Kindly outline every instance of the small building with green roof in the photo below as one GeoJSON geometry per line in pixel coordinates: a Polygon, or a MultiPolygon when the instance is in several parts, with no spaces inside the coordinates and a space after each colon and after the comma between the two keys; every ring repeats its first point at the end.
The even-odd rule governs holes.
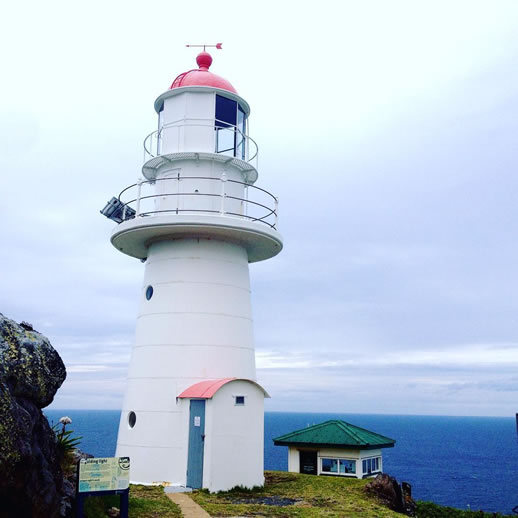
{"type": "Polygon", "coordinates": [[[374,476],[383,471],[382,454],[381,449],[394,446],[396,441],[376,433],[340,420],[331,420],[292,432],[273,439],[275,446],[288,446],[288,471],[307,474],[364,478],[374,476]]]}

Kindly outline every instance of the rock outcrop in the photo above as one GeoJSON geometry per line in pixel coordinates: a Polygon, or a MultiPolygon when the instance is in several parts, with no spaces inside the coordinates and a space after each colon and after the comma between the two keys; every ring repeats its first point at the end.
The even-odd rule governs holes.
{"type": "Polygon", "coordinates": [[[416,504],[412,497],[410,484],[403,482],[401,487],[396,479],[386,474],[379,474],[370,482],[365,486],[365,490],[371,494],[375,494],[380,501],[392,510],[410,516],[415,516],[416,510],[416,504]]]}
{"type": "Polygon", "coordinates": [[[60,455],[54,434],[41,410],[52,402],[56,392],[66,378],[65,367],[59,355],[47,339],[25,322],[20,325],[0,314],[0,518],[58,518],[60,513],[63,485],[63,476],[60,465],[60,455]]]}

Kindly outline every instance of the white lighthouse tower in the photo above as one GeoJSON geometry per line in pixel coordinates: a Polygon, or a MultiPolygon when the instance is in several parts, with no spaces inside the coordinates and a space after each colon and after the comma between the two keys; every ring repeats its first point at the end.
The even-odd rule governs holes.
{"type": "Polygon", "coordinates": [[[158,129],[146,137],[143,178],[110,201],[102,212],[119,223],[111,235],[111,243],[120,251],[146,263],[136,330],[118,436],[117,455],[131,457],[131,480],[136,483],[157,483],[222,490],[238,485],[251,486],[263,484],[263,431],[265,391],[256,382],[255,358],[248,263],[269,259],[280,252],[283,240],[277,230],[277,199],[265,190],[254,185],[257,179],[257,146],[248,134],[249,106],[228,81],[210,72],[212,57],[203,49],[196,59],[199,68],[180,74],[168,90],[156,99],[154,106],[158,116],[158,129]]]}

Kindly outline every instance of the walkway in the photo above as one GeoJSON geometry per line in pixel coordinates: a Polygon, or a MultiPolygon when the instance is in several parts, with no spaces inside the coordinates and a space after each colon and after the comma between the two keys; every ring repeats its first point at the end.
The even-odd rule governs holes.
{"type": "Polygon", "coordinates": [[[166,493],[166,496],[172,500],[176,504],[180,507],[182,514],[184,518],[211,518],[211,516],[200,506],[195,502],[185,493],[166,493]]]}

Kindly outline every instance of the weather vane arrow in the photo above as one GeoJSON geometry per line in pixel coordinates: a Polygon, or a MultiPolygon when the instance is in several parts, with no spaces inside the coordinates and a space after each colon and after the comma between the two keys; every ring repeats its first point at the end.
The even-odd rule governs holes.
{"type": "Polygon", "coordinates": [[[207,44],[186,44],[186,47],[203,47],[203,51],[205,51],[206,47],[213,47],[217,49],[222,49],[222,43],[217,43],[213,45],[207,44]]]}

